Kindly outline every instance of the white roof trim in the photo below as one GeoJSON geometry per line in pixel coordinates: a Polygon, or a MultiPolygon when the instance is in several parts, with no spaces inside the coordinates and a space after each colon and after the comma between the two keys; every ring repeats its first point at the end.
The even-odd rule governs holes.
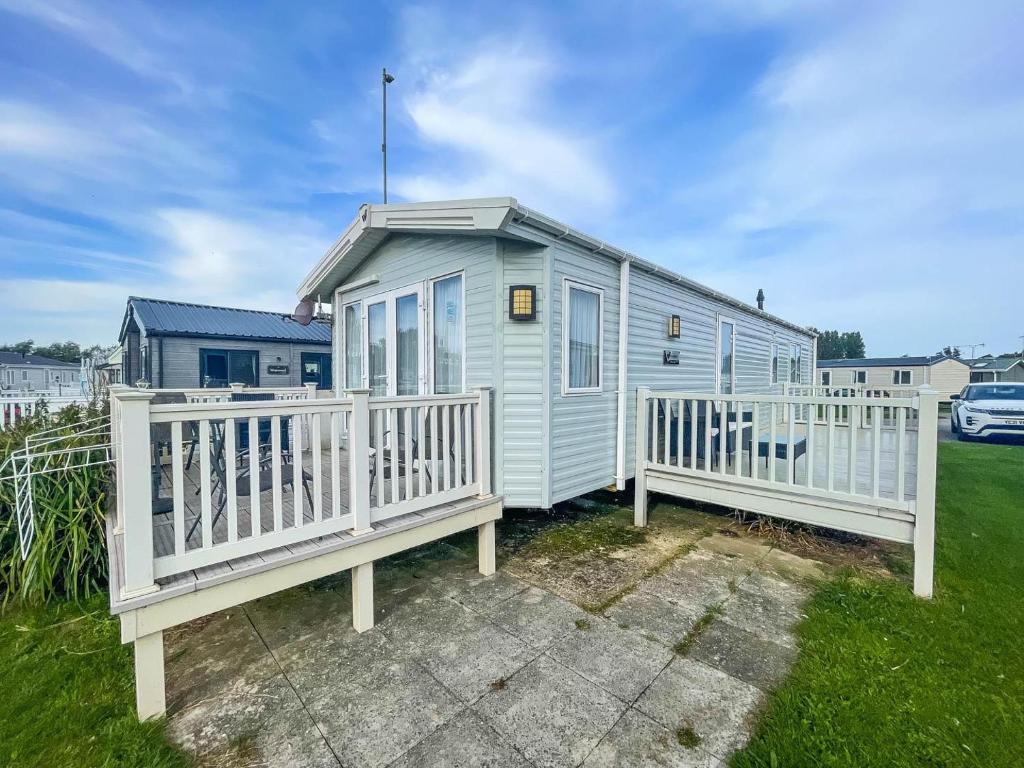
{"type": "Polygon", "coordinates": [[[595,253],[633,264],[638,268],[752,314],[763,317],[807,336],[817,336],[811,330],[766,312],[572,228],[565,224],[521,205],[512,196],[463,200],[377,205],[363,204],[356,217],[304,279],[297,292],[299,298],[332,293],[345,276],[345,259],[365,255],[390,233],[399,232],[493,235],[509,234],[522,237],[519,233],[512,234],[508,228],[513,224],[521,224],[559,239],[570,241],[595,253]]]}

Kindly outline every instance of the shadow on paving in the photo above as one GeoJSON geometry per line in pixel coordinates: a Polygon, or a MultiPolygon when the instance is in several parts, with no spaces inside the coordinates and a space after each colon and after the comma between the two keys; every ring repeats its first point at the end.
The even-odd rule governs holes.
{"type": "Polygon", "coordinates": [[[747,741],[752,720],[767,693],[784,678],[795,655],[794,629],[809,591],[808,581],[826,573],[820,564],[782,552],[756,539],[715,534],[716,519],[678,508],[653,516],[648,530],[631,527],[631,512],[606,495],[559,507],[548,515],[509,514],[499,526],[500,572],[484,579],[476,571],[475,536],[465,534],[377,562],[375,586],[376,628],[359,636],[351,627],[351,588],[347,573],[288,590],[167,632],[168,733],[204,766],[304,765],[367,768],[379,766],[718,766],[747,741]]]}

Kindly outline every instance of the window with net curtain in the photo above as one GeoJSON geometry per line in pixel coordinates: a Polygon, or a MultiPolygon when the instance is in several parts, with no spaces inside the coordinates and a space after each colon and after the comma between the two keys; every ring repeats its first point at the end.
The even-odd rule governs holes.
{"type": "Polygon", "coordinates": [[[462,274],[433,282],[432,303],[433,357],[433,371],[434,393],[439,394],[453,394],[462,392],[464,355],[462,289],[462,274]]]}
{"type": "Polygon", "coordinates": [[[601,297],[600,293],[567,283],[567,348],[566,352],[567,382],[567,392],[576,392],[596,390],[600,387],[600,350],[601,297]]]}

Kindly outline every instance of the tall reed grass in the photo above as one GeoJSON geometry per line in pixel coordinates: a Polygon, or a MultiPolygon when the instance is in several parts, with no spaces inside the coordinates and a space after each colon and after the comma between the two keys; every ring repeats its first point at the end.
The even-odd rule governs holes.
{"type": "MultiPolygon", "coordinates": [[[[105,542],[104,519],[111,469],[108,465],[80,466],[36,476],[32,479],[35,519],[35,537],[27,559],[22,560],[14,502],[14,484],[9,481],[0,481],[0,590],[4,604],[12,602],[39,604],[58,598],[78,600],[105,589],[107,581],[107,559],[105,542]]],[[[43,429],[57,428],[65,446],[85,445],[94,439],[81,436],[79,422],[104,415],[104,410],[98,402],[88,406],[68,406],[52,417],[43,410],[18,424],[16,428],[0,433],[0,465],[14,451],[24,446],[26,437],[43,429]]]]}

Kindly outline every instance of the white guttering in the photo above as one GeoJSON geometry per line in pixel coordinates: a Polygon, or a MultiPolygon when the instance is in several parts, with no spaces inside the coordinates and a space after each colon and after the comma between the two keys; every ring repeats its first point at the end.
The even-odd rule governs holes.
{"type": "Polygon", "coordinates": [[[625,454],[627,397],[628,375],[628,330],[630,290],[629,286],[630,264],[629,260],[621,260],[620,265],[619,313],[618,375],[617,391],[616,458],[616,490],[625,490],[626,479],[625,454]]]}

